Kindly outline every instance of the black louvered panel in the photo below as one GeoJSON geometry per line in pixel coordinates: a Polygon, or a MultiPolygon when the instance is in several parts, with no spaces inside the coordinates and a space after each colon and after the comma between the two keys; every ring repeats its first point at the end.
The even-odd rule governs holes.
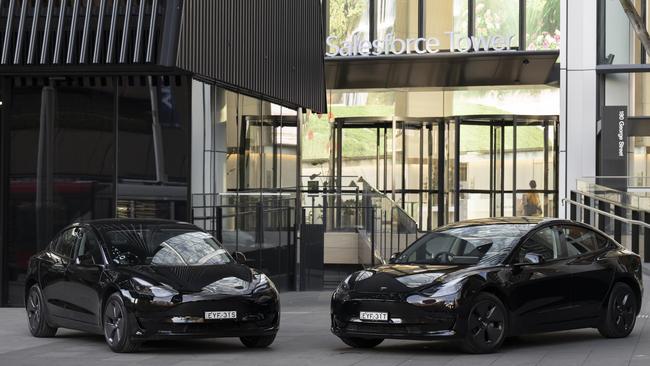
{"type": "Polygon", "coordinates": [[[41,52],[40,63],[44,64],[48,63],[48,55],[50,44],[51,31],[52,25],[52,21],[54,9],[54,0],[47,0],[46,19],[43,28],[43,34],[41,46],[41,52]]]}
{"type": "Polygon", "coordinates": [[[233,87],[245,94],[263,98],[292,108],[305,107],[318,112],[326,112],[324,76],[323,33],[320,0],[189,0],[184,2],[183,17],[176,65],[226,87],[233,87]]]}
{"type": "MultiPolygon", "coordinates": [[[[156,63],[160,39],[157,35],[162,32],[164,8],[167,1],[161,0],[0,0],[0,65],[94,64],[137,63],[156,63]]],[[[167,0],[173,5],[179,4],[179,0],[167,0]]],[[[180,20],[180,13],[176,13],[180,20]]]]}
{"type": "Polygon", "coordinates": [[[37,49],[36,44],[37,35],[39,31],[38,25],[39,23],[42,5],[42,0],[36,0],[32,16],[32,24],[30,30],[30,36],[29,40],[28,47],[27,63],[30,64],[34,63],[34,59],[36,56],[37,49]]]}
{"type": "Polygon", "coordinates": [[[0,62],[3,64],[7,64],[10,57],[10,52],[12,52],[13,41],[12,36],[14,33],[13,29],[13,25],[15,18],[15,6],[16,0],[8,0],[9,2],[8,8],[6,13],[5,22],[5,28],[4,39],[1,58],[0,62]]]}

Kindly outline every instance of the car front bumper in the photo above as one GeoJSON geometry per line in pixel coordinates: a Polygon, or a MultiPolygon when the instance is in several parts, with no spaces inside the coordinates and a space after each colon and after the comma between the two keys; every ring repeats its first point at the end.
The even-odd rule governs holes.
{"type": "Polygon", "coordinates": [[[422,304],[407,296],[400,298],[391,297],[386,299],[366,298],[362,295],[354,295],[334,296],[332,300],[331,327],[332,334],[341,337],[425,340],[455,338],[463,336],[464,323],[461,316],[462,310],[453,299],[422,304]],[[387,312],[390,320],[381,322],[359,320],[360,311],[387,312]]]}
{"type": "Polygon", "coordinates": [[[182,295],[172,301],[153,301],[138,299],[132,303],[132,309],[130,319],[132,337],[136,340],[151,340],[181,337],[204,338],[238,337],[249,336],[268,336],[276,334],[279,328],[280,316],[280,305],[277,293],[273,292],[268,294],[246,296],[238,295],[234,296],[218,295],[182,295]],[[237,311],[237,319],[211,320],[205,319],[205,313],[213,311],[237,311]]]}

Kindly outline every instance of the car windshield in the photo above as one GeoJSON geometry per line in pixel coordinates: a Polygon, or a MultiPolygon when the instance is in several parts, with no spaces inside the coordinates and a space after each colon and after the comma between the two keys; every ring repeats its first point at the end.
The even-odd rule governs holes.
{"type": "Polygon", "coordinates": [[[191,266],[214,265],[231,263],[233,259],[212,236],[202,231],[186,227],[136,224],[111,224],[98,227],[107,245],[111,259],[115,263],[121,265],[191,266]]]}
{"type": "Polygon", "coordinates": [[[534,226],[530,224],[498,224],[496,225],[482,225],[452,228],[434,232],[421,238],[409,247],[396,258],[394,262],[400,264],[445,264],[468,265],[494,265],[502,263],[516,244],[518,240],[534,226]]]}

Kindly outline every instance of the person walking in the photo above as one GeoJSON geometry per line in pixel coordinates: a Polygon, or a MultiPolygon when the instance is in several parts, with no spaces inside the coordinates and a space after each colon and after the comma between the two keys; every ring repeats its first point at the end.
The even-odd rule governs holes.
{"type": "MultiPolygon", "coordinates": [[[[543,212],[540,199],[538,193],[534,192],[528,192],[523,195],[522,202],[522,209],[524,216],[541,216],[543,212]]],[[[529,183],[530,188],[534,191],[537,187],[537,184],[535,180],[531,180],[529,183]]]]}

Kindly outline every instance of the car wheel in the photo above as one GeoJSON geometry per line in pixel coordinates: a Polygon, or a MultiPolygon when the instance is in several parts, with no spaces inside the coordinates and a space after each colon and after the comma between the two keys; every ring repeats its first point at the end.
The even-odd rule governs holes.
{"type": "Polygon", "coordinates": [[[462,345],[463,350],[469,353],[491,353],[497,351],[503,343],[507,334],[508,320],[507,311],[504,305],[496,296],[486,293],[481,293],[475,299],[474,304],[469,312],[467,322],[467,331],[464,339],[462,345]]]}
{"type": "Polygon", "coordinates": [[[127,315],[127,311],[123,301],[120,295],[116,293],[109,297],[104,306],[103,319],[103,324],[105,339],[109,347],[116,353],[127,353],[136,351],[140,344],[133,341],[131,337],[127,315]]]}
{"type": "Polygon", "coordinates": [[[276,334],[268,336],[256,336],[240,337],[240,341],[248,348],[265,348],[269,346],[274,342],[276,334]]]}
{"type": "Polygon", "coordinates": [[[635,325],[637,312],[637,302],[636,295],[630,286],[624,283],[618,283],[614,284],[603,319],[598,329],[602,336],[609,338],[620,338],[627,337],[632,331],[635,325]]]}
{"type": "Polygon", "coordinates": [[[340,337],[341,340],[347,345],[354,348],[373,348],[382,343],[384,339],[377,338],[377,339],[373,338],[371,339],[352,337],[340,337]]]}
{"type": "Polygon", "coordinates": [[[35,337],[41,337],[43,338],[56,336],[57,328],[50,326],[47,322],[47,318],[44,300],[43,299],[42,293],[38,284],[34,284],[30,289],[26,301],[26,308],[30,332],[35,337]]]}

